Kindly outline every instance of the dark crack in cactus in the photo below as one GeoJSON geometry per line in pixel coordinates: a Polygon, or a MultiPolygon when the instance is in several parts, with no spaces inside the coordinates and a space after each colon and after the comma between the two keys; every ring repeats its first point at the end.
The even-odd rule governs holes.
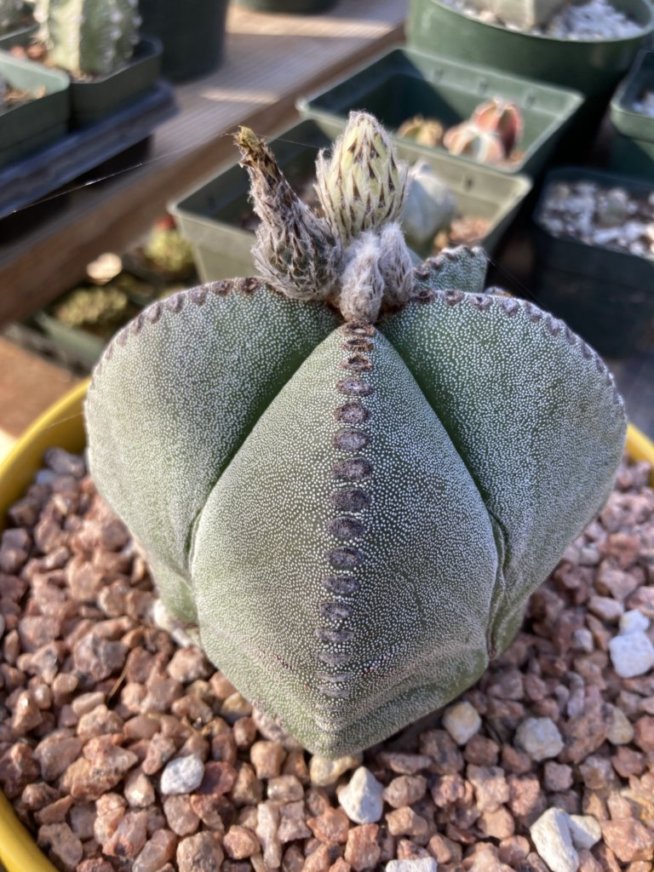
{"type": "MultiPolygon", "coordinates": [[[[528,302],[482,290],[487,261],[481,249],[452,249],[408,272],[406,251],[379,194],[392,159],[375,119],[358,114],[323,170],[318,186],[343,182],[325,168],[346,162],[339,149],[368,143],[376,153],[357,157],[357,189],[374,213],[352,221],[341,233],[334,215],[321,219],[298,206],[270,155],[248,131],[238,138],[253,179],[254,202],[265,225],[258,240],[259,260],[271,286],[256,278],[217,282],[182,292],[145,310],[113,340],[95,371],[86,406],[90,467],[100,490],[145,548],[161,597],[174,616],[198,626],[205,651],[243,693],[314,752],[332,756],[363,749],[452,699],[473,683],[510,642],[521,621],[527,599],[557,563],[565,548],[604,503],[623,449],[626,416],[611,375],[597,354],[560,322],[528,302]],[[370,159],[377,161],[370,191],[360,189],[370,159]],[[306,286],[309,274],[327,276],[325,287],[306,286]],[[299,257],[299,275],[282,270],[299,257]],[[313,250],[321,262],[308,266],[303,259],[313,250]]],[[[323,199],[323,206],[361,217],[361,201],[351,202],[346,185],[323,199]]]]}
{"type": "Polygon", "coordinates": [[[139,37],[140,18],[138,8],[138,0],[38,0],[37,11],[48,47],[48,58],[51,63],[78,76],[91,75],[100,76],[110,74],[125,64],[132,56],[139,37]]]}

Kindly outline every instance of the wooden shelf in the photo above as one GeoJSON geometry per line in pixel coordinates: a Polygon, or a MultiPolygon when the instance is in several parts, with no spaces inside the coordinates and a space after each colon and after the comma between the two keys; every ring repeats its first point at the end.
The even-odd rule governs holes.
{"type": "Polygon", "coordinates": [[[42,307],[83,277],[85,265],[105,250],[122,250],[144,232],[170,201],[235,155],[229,132],[243,122],[266,134],[292,121],[295,99],[403,38],[403,26],[408,0],[341,0],[327,16],[266,15],[232,7],[228,14],[225,62],[215,74],[174,89],[180,112],[158,129],[145,154],[133,151],[127,166],[105,167],[100,174],[115,175],[95,185],[93,175],[71,192],[54,197],[0,222],[0,325],[25,317],[42,307]]]}

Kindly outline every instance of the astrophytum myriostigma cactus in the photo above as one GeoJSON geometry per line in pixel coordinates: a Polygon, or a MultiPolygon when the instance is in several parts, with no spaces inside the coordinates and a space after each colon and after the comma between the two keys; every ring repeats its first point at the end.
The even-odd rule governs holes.
{"type": "Polygon", "coordinates": [[[138,0],[37,0],[36,13],[41,23],[49,50],[48,56],[51,63],[76,75],[108,75],[127,62],[132,56],[139,37],[140,18],[138,8],[138,0]]]}
{"type": "Polygon", "coordinates": [[[394,168],[387,139],[372,117],[357,113],[331,158],[318,161],[321,216],[299,203],[264,145],[248,130],[237,136],[262,225],[256,255],[267,277],[216,282],[180,293],[147,309],[111,343],[95,372],[86,407],[90,469],[101,492],[144,547],[162,599],[176,617],[198,626],[203,648],[243,694],[316,753],[336,756],[368,746],[455,697],[481,675],[491,659],[508,646],[520,623],[527,599],[557,563],[566,546],[603,505],[623,448],[626,418],[611,376],[597,354],[562,323],[529,303],[482,290],[487,261],[481,249],[453,249],[413,269],[395,220],[401,209],[403,178],[394,168]],[[308,286],[310,276],[323,276],[324,286],[308,286]]]}

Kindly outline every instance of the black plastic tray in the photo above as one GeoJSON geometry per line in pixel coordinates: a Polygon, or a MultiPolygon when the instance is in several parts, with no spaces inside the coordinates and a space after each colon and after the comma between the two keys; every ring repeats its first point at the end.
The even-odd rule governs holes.
{"type": "Polygon", "coordinates": [[[158,82],[147,94],[93,125],[74,131],[51,145],[21,160],[0,169],[0,218],[4,218],[22,208],[41,199],[69,182],[147,137],[155,127],[173,115],[176,110],[172,88],[164,82],[158,82]]]}

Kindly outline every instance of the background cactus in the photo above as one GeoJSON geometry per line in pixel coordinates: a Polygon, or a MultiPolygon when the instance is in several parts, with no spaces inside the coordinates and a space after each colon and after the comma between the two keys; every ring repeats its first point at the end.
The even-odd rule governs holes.
{"type": "Polygon", "coordinates": [[[401,226],[409,245],[418,251],[431,246],[436,234],[450,224],[456,213],[456,201],[450,189],[425,161],[420,161],[408,168],[407,189],[401,219],[401,226]]]}
{"type": "Polygon", "coordinates": [[[418,144],[431,147],[436,147],[440,145],[444,134],[444,128],[442,124],[435,119],[425,119],[422,115],[417,115],[407,120],[398,128],[397,133],[398,136],[411,140],[418,144]]]}
{"type": "Polygon", "coordinates": [[[450,700],[477,679],[491,659],[506,647],[519,625],[527,598],[606,499],[623,447],[625,415],[611,376],[598,356],[563,324],[527,302],[482,291],[487,259],[480,249],[454,249],[412,270],[394,216],[402,195],[385,198],[393,170],[386,140],[372,118],[358,114],[331,159],[318,162],[327,227],[340,227],[350,206],[347,183],[330,169],[344,163],[343,142],[358,156],[358,200],[372,210],[334,235],[299,209],[288,187],[269,188],[268,181],[281,178],[268,149],[249,132],[239,137],[259,215],[269,224],[259,230],[258,255],[272,284],[253,278],[219,282],[182,292],[146,310],[111,343],[95,372],[86,405],[90,468],[100,490],[145,548],[162,598],[176,617],[198,625],[204,649],[245,695],[315,752],[333,756],[364,748],[450,700]],[[329,277],[329,287],[308,292],[308,274],[329,277]],[[313,253],[324,259],[309,270],[303,259],[313,253]],[[373,156],[377,172],[364,172],[373,156]]]}
{"type": "Polygon", "coordinates": [[[56,319],[69,327],[82,328],[101,336],[110,337],[120,325],[125,323],[134,312],[134,308],[130,303],[128,296],[121,290],[115,287],[107,286],[99,288],[87,287],[77,288],[65,296],[63,300],[54,306],[53,313],[56,319]]]}
{"type": "Polygon", "coordinates": [[[480,128],[495,133],[500,139],[504,149],[505,157],[509,157],[521,138],[523,130],[523,122],[519,108],[513,103],[498,98],[494,98],[477,106],[471,117],[471,121],[480,128]]]}
{"type": "Polygon", "coordinates": [[[138,0],[38,0],[37,13],[49,51],[48,55],[51,63],[76,75],[107,75],[122,66],[131,58],[139,37],[140,18],[138,12],[138,0]]]}
{"type": "Polygon", "coordinates": [[[468,120],[449,129],[444,136],[443,143],[446,149],[452,154],[470,157],[478,161],[489,164],[498,164],[505,160],[505,153],[503,143],[498,134],[493,131],[480,129],[474,122],[468,120]]]}
{"type": "Polygon", "coordinates": [[[0,33],[5,33],[19,26],[25,16],[25,5],[22,0],[0,0],[0,33]]]}

